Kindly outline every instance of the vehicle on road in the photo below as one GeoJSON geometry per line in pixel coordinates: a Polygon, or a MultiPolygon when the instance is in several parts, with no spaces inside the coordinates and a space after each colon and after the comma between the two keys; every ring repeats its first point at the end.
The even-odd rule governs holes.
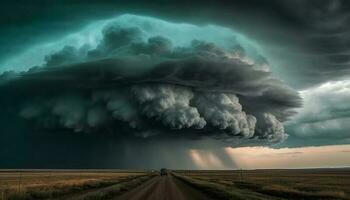
{"type": "Polygon", "coordinates": [[[164,176],[162,175],[167,176],[168,172],[167,173],[167,169],[163,168],[160,170],[160,175],[162,176],[164,176]]]}

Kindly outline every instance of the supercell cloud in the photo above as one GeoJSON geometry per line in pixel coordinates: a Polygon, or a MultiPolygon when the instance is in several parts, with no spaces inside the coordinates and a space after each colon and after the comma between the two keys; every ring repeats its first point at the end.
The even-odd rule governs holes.
{"type": "Polygon", "coordinates": [[[285,140],[287,136],[282,123],[290,118],[294,113],[294,109],[301,106],[301,100],[298,93],[279,80],[273,77],[269,69],[269,62],[254,44],[233,31],[222,27],[210,26],[201,27],[188,24],[174,24],[156,19],[130,15],[124,15],[99,24],[100,31],[84,42],[60,43],[51,54],[41,56],[41,60],[35,62],[39,65],[22,72],[5,72],[1,75],[0,88],[9,98],[17,96],[16,105],[18,116],[29,123],[32,128],[43,130],[63,130],[77,134],[92,133],[110,133],[123,138],[170,138],[174,140],[178,138],[193,139],[209,138],[225,141],[224,145],[247,145],[251,143],[275,143],[285,140]]]}

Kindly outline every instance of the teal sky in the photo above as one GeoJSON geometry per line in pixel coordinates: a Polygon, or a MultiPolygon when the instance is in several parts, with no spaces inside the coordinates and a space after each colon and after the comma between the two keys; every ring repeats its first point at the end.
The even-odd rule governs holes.
{"type": "MultiPolygon", "coordinates": [[[[142,139],[138,138],[131,142],[122,136],[123,142],[112,134],[109,144],[97,151],[82,152],[91,144],[97,149],[109,138],[97,137],[78,122],[85,111],[73,112],[68,118],[49,103],[56,100],[47,100],[52,91],[62,92],[54,86],[60,82],[46,82],[45,76],[57,78],[53,69],[64,75],[61,80],[70,81],[70,77],[64,67],[80,68],[97,64],[108,68],[105,58],[124,63],[123,67],[117,67],[122,86],[107,87],[116,90],[118,94],[103,94],[109,97],[101,97],[92,92],[98,98],[119,98],[105,107],[108,111],[112,110],[111,117],[119,123],[127,122],[130,127],[141,126],[143,130],[135,135],[147,138],[167,132],[181,132],[192,134],[203,128],[211,140],[190,143],[186,138],[176,139],[165,135],[155,142],[164,153],[162,161],[151,161],[148,168],[170,162],[165,158],[174,154],[177,140],[187,143],[177,150],[185,155],[182,161],[184,166],[202,168],[190,156],[201,156],[206,150],[205,146],[209,143],[210,149],[224,148],[214,154],[225,162],[221,162],[220,168],[241,166],[245,153],[232,160],[232,156],[238,154],[239,150],[226,150],[230,147],[240,147],[246,154],[262,150],[277,156],[279,148],[283,152],[295,148],[305,153],[305,159],[313,152],[322,152],[322,146],[329,152],[333,152],[331,145],[338,151],[348,151],[350,140],[350,96],[349,39],[346,34],[349,30],[349,3],[341,0],[329,0],[318,4],[314,1],[299,1],[293,4],[287,1],[272,1],[267,4],[254,0],[219,3],[212,1],[184,2],[161,1],[152,3],[137,1],[128,3],[108,1],[58,1],[52,5],[47,1],[3,2],[0,27],[1,40],[0,55],[0,81],[3,112],[0,116],[3,124],[0,144],[3,150],[0,155],[11,160],[4,163],[0,167],[37,167],[27,157],[40,151],[36,160],[65,152],[76,151],[68,158],[55,159],[53,164],[65,160],[59,167],[72,167],[79,166],[100,167],[89,162],[88,156],[94,154],[96,160],[105,160],[103,166],[139,167],[137,163],[128,163],[127,158],[143,148],[131,150],[133,145],[143,144],[142,139]],[[196,96],[206,92],[235,94],[234,98],[228,95],[225,100],[212,99],[214,107],[224,113],[237,112],[232,115],[234,119],[243,116],[245,125],[238,125],[240,130],[229,121],[226,125],[201,107],[203,98],[196,96]],[[44,129],[51,125],[28,127],[28,123],[18,115],[37,120],[38,124],[43,124],[33,110],[32,101],[35,108],[42,104],[46,106],[62,126],[55,127],[55,131],[44,129]],[[242,142],[233,142],[226,138],[224,143],[211,142],[212,130],[218,127],[219,132],[228,130],[243,137],[242,142]],[[252,71],[220,69],[225,63],[221,58],[239,60],[237,65],[247,66],[252,71]],[[204,66],[215,66],[217,71],[199,67],[185,72],[186,59],[198,58],[204,66]],[[142,108],[134,108],[129,96],[129,91],[140,98],[137,102],[142,108]],[[117,162],[112,159],[116,146],[125,161],[117,162]],[[139,122],[140,114],[156,121],[149,126],[144,126],[145,121],[139,122]],[[9,72],[16,73],[17,82],[6,82],[9,72]],[[162,140],[171,141],[174,150],[167,152],[162,140]],[[70,136],[69,131],[78,132],[72,134],[91,134],[82,140],[76,135],[70,136]],[[161,68],[163,63],[174,62],[174,69],[161,68]],[[71,166],[66,163],[80,155],[85,155],[71,166]],[[39,87],[26,79],[27,73],[29,78],[39,79],[39,87]],[[262,131],[265,127],[264,120],[270,125],[273,133],[262,131]],[[253,122],[257,135],[247,133],[253,122]],[[27,89],[16,94],[16,88],[26,84],[27,89]],[[149,83],[161,83],[159,87],[149,87],[149,83]],[[27,156],[17,157],[21,152],[29,152],[27,156]],[[96,158],[105,151],[106,158],[96,158]],[[146,88],[134,87],[135,82],[146,88]],[[257,122],[253,120],[245,114],[251,114],[257,122]],[[209,62],[212,55],[216,64],[209,62]],[[220,104],[228,99],[233,102],[220,104]],[[115,30],[121,35],[113,36],[115,30]],[[164,105],[167,111],[159,110],[164,105]],[[181,110],[180,114],[171,109],[181,110]],[[54,150],[65,146],[64,150],[54,150]],[[34,68],[34,77],[30,74],[34,68]],[[272,116],[263,114],[272,112],[272,116]],[[54,134],[63,131],[62,135],[54,134]],[[235,97],[239,103],[235,105],[235,97]],[[321,148],[314,151],[313,147],[321,148]],[[264,96],[267,90],[269,96],[264,96]]],[[[99,88],[93,83],[80,82],[78,98],[74,95],[76,87],[62,82],[65,93],[57,101],[69,110],[71,106],[79,110],[82,105],[96,104],[85,99],[86,91],[80,88],[99,88]]],[[[88,126],[96,125],[109,118],[109,114],[100,119],[100,107],[86,114],[88,126]]],[[[145,143],[145,156],[152,155],[155,149],[151,139],[145,143]]],[[[76,80],[90,80],[83,71],[70,75],[76,80]]],[[[338,164],[329,166],[348,165],[348,157],[343,156],[338,164]]],[[[322,160],[313,167],[326,166],[328,160],[322,160]]],[[[44,160],[38,167],[53,167],[44,160]]],[[[311,167],[298,160],[299,167],[311,167]]],[[[246,168],[255,168],[253,164],[246,168]]]]}

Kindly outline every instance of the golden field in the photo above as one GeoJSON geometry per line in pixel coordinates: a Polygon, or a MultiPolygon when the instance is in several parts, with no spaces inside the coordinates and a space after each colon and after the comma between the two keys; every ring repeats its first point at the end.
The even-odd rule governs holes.
{"type": "Polygon", "coordinates": [[[96,196],[97,191],[99,196],[109,193],[116,193],[121,190],[127,190],[125,186],[132,187],[140,182],[142,182],[152,176],[151,173],[144,171],[133,171],[111,170],[2,170],[0,173],[0,199],[89,199],[89,196],[96,196]]]}
{"type": "Polygon", "coordinates": [[[182,179],[214,196],[224,199],[350,199],[350,169],[297,169],[293,170],[245,170],[223,171],[176,171],[177,175],[182,179]]]}

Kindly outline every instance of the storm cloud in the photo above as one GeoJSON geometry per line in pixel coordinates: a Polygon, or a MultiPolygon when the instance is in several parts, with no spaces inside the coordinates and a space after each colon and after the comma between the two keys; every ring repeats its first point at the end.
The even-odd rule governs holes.
{"type": "Polygon", "coordinates": [[[121,137],[181,138],[212,138],[226,142],[225,145],[248,145],[252,141],[264,144],[280,142],[287,138],[282,123],[295,113],[293,110],[301,105],[301,99],[297,92],[272,76],[268,68],[268,60],[258,53],[251,54],[246,44],[237,41],[228,48],[210,41],[193,39],[188,43],[177,44],[171,35],[161,34],[148,35],[153,30],[151,25],[143,25],[151,19],[127,15],[120,17],[127,21],[136,20],[135,26],[121,24],[118,20],[105,24],[101,30],[101,38],[94,47],[88,43],[78,46],[66,46],[52,54],[45,56],[45,63],[41,66],[32,68],[25,72],[7,72],[2,74],[1,85],[2,90],[21,99],[17,104],[19,116],[28,121],[36,128],[51,130],[64,130],[74,132],[109,132],[121,137]]]}
{"type": "Polygon", "coordinates": [[[259,0],[224,0],[219,2],[212,0],[166,0],[143,1],[101,0],[76,0],[51,2],[46,0],[22,1],[3,1],[0,9],[0,120],[1,167],[31,168],[42,167],[52,168],[63,167],[165,167],[196,167],[187,154],[190,148],[201,149],[193,155],[213,155],[209,152],[224,146],[272,145],[276,147],[311,146],[349,143],[349,109],[348,105],[349,49],[349,0],[270,0],[266,2],[259,0]],[[139,161],[132,159],[136,154],[139,161]]]}
{"type": "MultiPolygon", "coordinates": [[[[199,1],[169,1],[165,3],[161,0],[154,1],[151,5],[148,1],[111,1],[107,0],[86,2],[81,0],[65,1],[52,5],[45,0],[37,0],[34,7],[31,2],[21,2],[5,1],[1,9],[1,23],[2,27],[0,33],[4,37],[0,38],[2,46],[0,47],[1,69],[5,69],[17,67],[22,68],[33,61],[33,55],[21,59],[19,55],[38,44],[56,39],[57,34],[62,37],[83,27],[95,20],[112,18],[119,14],[132,13],[169,19],[182,23],[186,22],[194,24],[215,24],[230,28],[250,37],[260,44],[275,76],[283,80],[294,88],[303,89],[321,84],[329,80],[335,81],[345,78],[349,75],[349,41],[348,34],[349,20],[348,11],[350,7],[349,2],[345,0],[299,0],[292,2],[288,0],[270,0],[268,4],[257,0],[239,0],[218,2],[213,0],[199,1]],[[27,7],[31,8],[33,12],[27,12],[27,7]],[[93,11],[93,15],[88,11],[93,11]]],[[[51,48],[45,48],[45,54],[51,48]]],[[[39,54],[41,50],[35,50],[39,54]]]]}

